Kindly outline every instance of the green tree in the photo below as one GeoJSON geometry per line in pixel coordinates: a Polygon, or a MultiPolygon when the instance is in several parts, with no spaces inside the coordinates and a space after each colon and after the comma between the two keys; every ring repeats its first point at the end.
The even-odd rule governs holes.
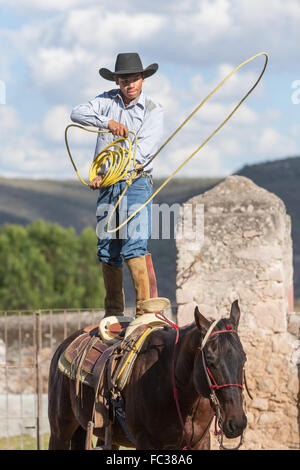
{"type": "Polygon", "coordinates": [[[51,224],[40,220],[25,227],[16,225],[6,225],[0,229],[0,309],[34,309],[57,308],[102,308],[104,301],[104,290],[103,281],[95,250],[96,242],[96,234],[91,228],[85,229],[78,237],[73,228],[65,229],[56,224],[51,224]]]}

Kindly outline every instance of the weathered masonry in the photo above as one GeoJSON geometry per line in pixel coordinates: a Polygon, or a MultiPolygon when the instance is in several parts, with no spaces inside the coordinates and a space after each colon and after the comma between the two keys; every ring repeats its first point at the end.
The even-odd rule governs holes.
{"type": "Polygon", "coordinates": [[[254,399],[246,398],[248,424],[243,449],[299,449],[299,413],[298,404],[299,382],[298,378],[299,358],[299,315],[293,311],[293,282],[291,221],[281,200],[273,194],[257,186],[247,177],[231,176],[209,191],[188,201],[193,206],[204,205],[204,241],[197,249],[194,242],[191,250],[187,239],[177,240],[177,282],[178,324],[183,325],[192,321],[195,304],[207,318],[215,319],[229,315],[231,301],[238,299],[241,311],[239,332],[248,359],[246,365],[248,384],[254,399]]]}

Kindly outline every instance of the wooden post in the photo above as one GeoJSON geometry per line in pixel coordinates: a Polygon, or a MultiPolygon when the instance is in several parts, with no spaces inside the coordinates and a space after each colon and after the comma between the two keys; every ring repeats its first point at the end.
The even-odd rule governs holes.
{"type": "Polygon", "coordinates": [[[89,421],[88,423],[86,436],[85,449],[86,450],[92,450],[92,441],[94,425],[92,421],[89,421]]]}
{"type": "Polygon", "coordinates": [[[37,401],[36,414],[36,445],[38,451],[41,447],[40,430],[40,419],[42,412],[42,407],[41,384],[40,362],[41,340],[41,327],[40,310],[35,313],[35,343],[36,349],[35,347],[36,353],[35,361],[36,373],[36,385],[35,383],[37,401]]]}

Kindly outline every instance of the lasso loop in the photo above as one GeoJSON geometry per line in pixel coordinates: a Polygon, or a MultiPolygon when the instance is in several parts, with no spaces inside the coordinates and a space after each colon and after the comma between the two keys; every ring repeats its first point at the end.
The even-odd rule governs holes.
{"type": "MultiPolygon", "coordinates": [[[[162,150],[213,95],[223,86],[225,82],[241,68],[248,63],[260,56],[265,56],[265,61],[261,72],[255,83],[243,97],[228,116],[221,123],[202,143],[161,185],[144,204],[143,204],[116,228],[108,229],[110,221],[126,191],[138,173],[135,171],[131,172],[129,177],[126,182],[126,186],[109,217],[106,227],[106,232],[111,233],[116,232],[127,223],[145,207],[181,169],[185,165],[196,155],[229,120],[256,87],[260,81],[265,71],[268,61],[268,54],[265,52],[260,52],[240,64],[217,85],[214,89],[195,109],[170,136],[153,156],[140,170],[146,168],[162,150]]],[[[130,139],[120,138],[115,141],[107,147],[97,156],[92,165],[89,174],[90,181],[95,178],[100,168],[107,160],[110,161],[108,170],[100,186],[109,186],[123,179],[127,174],[132,161],[135,167],[135,157],[137,145],[137,141],[136,134],[132,131],[128,131],[135,135],[135,139],[134,156],[131,155],[132,147],[130,139]],[[128,150],[124,149],[118,142],[128,141],[128,150]],[[117,146],[119,150],[111,150],[108,148],[117,146]]],[[[67,139],[67,132],[70,127],[79,127],[87,131],[98,133],[111,131],[96,130],[90,129],[79,125],[71,124],[65,129],[65,140],[69,156],[75,171],[78,177],[83,184],[88,185],[80,176],[72,158],[67,139]]]]}
{"type": "MultiPolygon", "coordinates": [[[[108,187],[122,179],[126,176],[132,163],[135,167],[135,161],[137,145],[137,137],[135,131],[129,131],[134,137],[134,151],[132,155],[132,144],[131,139],[122,137],[117,139],[107,146],[97,155],[92,164],[89,171],[89,180],[90,182],[97,176],[100,169],[108,160],[109,166],[101,183],[101,186],[108,187]],[[124,147],[120,143],[127,144],[128,148],[124,147]]],[[[84,185],[89,186],[81,177],[77,169],[71,154],[68,142],[68,132],[71,127],[76,127],[84,130],[88,132],[99,133],[110,133],[110,130],[98,130],[92,129],[76,124],[69,124],[65,130],[65,141],[68,153],[77,176],[84,185]]]]}

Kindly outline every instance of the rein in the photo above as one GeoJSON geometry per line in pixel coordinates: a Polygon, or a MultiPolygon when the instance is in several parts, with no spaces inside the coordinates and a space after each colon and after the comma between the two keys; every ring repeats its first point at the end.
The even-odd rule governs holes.
{"type": "Polygon", "coordinates": [[[176,386],[175,370],[176,360],[176,349],[179,338],[179,333],[180,327],[176,324],[171,321],[160,312],[155,314],[157,318],[166,322],[176,330],[176,336],[174,346],[172,362],[172,375],[173,393],[178,415],[182,429],[184,433],[185,437],[186,445],[182,450],[187,450],[191,449],[190,440],[187,431],[185,427],[180,408],[178,397],[178,390],[176,386]]]}
{"type": "MultiPolygon", "coordinates": [[[[231,386],[235,386],[241,388],[242,391],[244,389],[243,388],[242,384],[233,384],[231,383],[218,385],[212,374],[212,373],[208,367],[205,362],[204,354],[202,353],[202,360],[204,368],[207,378],[210,389],[215,390],[213,389],[219,390],[219,389],[231,386]]],[[[226,329],[224,330],[220,330],[213,332],[211,332],[215,326],[218,321],[218,320],[214,322],[213,323],[208,331],[205,336],[203,341],[201,345],[202,346],[197,349],[202,352],[207,341],[209,338],[217,334],[225,333],[229,333],[229,332],[238,334],[237,330],[233,330],[230,324],[227,324],[226,329]]],[[[196,357],[197,357],[198,352],[197,350],[196,357]]]]}
{"type": "MultiPolygon", "coordinates": [[[[219,443],[220,450],[238,450],[242,443],[243,438],[243,434],[241,434],[240,440],[237,446],[229,449],[223,446],[223,422],[221,416],[220,408],[220,404],[215,391],[227,387],[238,387],[243,391],[243,384],[217,384],[217,383],[212,374],[205,361],[205,356],[203,350],[209,338],[217,334],[228,333],[233,333],[238,334],[237,330],[234,330],[230,324],[227,324],[225,330],[220,330],[213,332],[212,331],[218,322],[217,319],[210,327],[205,336],[202,343],[197,352],[195,358],[196,359],[200,352],[202,356],[202,361],[203,367],[210,390],[210,399],[213,405],[215,413],[215,427],[214,434],[217,438],[219,443]],[[218,431],[217,426],[220,426],[218,431]]],[[[242,375],[245,379],[245,370],[242,375]]],[[[247,386],[246,388],[247,392],[248,390],[247,386]]],[[[251,399],[251,395],[249,394],[249,395],[251,399]]]]}
{"type": "MultiPolygon", "coordinates": [[[[203,350],[209,338],[217,334],[228,333],[233,333],[237,334],[236,330],[232,329],[231,325],[227,324],[225,330],[212,331],[219,320],[215,320],[210,326],[202,342],[201,346],[198,346],[195,358],[195,362],[199,353],[201,353],[203,366],[208,384],[210,389],[210,399],[212,403],[215,414],[215,429],[214,433],[218,438],[220,450],[236,450],[242,445],[243,433],[241,436],[239,444],[234,448],[228,449],[223,446],[223,429],[219,401],[216,395],[215,390],[227,387],[238,387],[243,391],[243,384],[217,384],[210,370],[206,364],[203,350]],[[217,424],[219,427],[219,432],[217,429],[217,424]]],[[[180,423],[185,436],[186,445],[183,450],[191,450],[191,443],[186,429],[184,423],[180,408],[178,397],[178,390],[176,386],[175,370],[176,360],[176,350],[179,337],[179,331],[181,328],[176,324],[171,321],[160,312],[155,314],[157,318],[165,321],[176,330],[176,335],[173,352],[172,365],[172,381],[174,398],[180,423]]],[[[243,373],[243,379],[250,398],[252,399],[247,387],[245,371],[243,373]]],[[[207,430],[206,428],[200,440],[203,438],[207,430]]]]}

